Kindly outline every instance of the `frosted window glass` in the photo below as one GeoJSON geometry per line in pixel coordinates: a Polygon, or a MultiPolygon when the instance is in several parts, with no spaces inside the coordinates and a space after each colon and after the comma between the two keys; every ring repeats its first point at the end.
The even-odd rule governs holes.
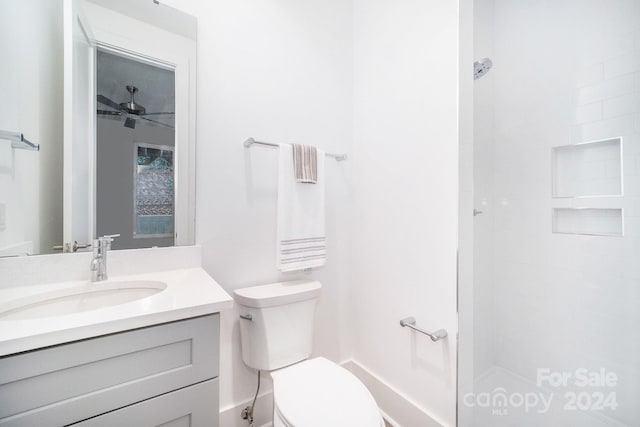
{"type": "Polygon", "coordinates": [[[172,147],[138,143],[136,147],[135,206],[135,230],[134,237],[138,238],[151,237],[171,237],[174,233],[174,151],[172,147]]]}

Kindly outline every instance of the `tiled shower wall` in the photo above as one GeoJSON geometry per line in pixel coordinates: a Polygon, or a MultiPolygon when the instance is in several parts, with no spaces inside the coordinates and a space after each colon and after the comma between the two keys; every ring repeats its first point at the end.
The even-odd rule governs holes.
{"type": "Polygon", "coordinates": [[[633,0],[576,0],[525,2],[513,0],[479,1],[475,7],[493,7],[492,45],[493,70],[484,78],[492,77],[494,88],[488,89],[490,81],[476,81],[476,131],[489,138],[475,147],[490,156],[476,155],[476,205],[485,198],[489,214],[476,217],[476,227],[487,232],[476,244],[476,257],[482,248],[484,255],[483,274],[475,287],[476,309],[491,310],[476,328],[476,373],[494,364],[535,382],[538,367],[559,371],[603,368],[616,373],[619,380],[615,390],[619,407],[605,415],[633,426],[640,417],[640,409],[635,403],[640,392],[640,334],[637,327],[640,321],[640,132],[640,2],[633,0]],[[552,147],[622,137],[622,170],[604,165],[593,168],[595,174],[621,177],[623,184],[623,196],[553,199],[552,194],[552,147]],[[577,208],[624,209],[624,235],[620,237],[552,233],[552,208],[577,208]],[[478,90],[492,91],[493,114],[478,112],[478,90]]]}

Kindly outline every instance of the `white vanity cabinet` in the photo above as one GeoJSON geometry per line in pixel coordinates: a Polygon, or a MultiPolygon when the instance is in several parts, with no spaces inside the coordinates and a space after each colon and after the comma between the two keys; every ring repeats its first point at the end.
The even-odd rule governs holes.
{"type": "Polygon", "coordinates": [[[9,355],[0,358],[0,427],[64,426],[71,424],[82,426],[108,426],[131,427],[180,426],[207,427],[218,426],[219,401],[218,396],[219,354],[219,313],[155,325],[9,355]]]}

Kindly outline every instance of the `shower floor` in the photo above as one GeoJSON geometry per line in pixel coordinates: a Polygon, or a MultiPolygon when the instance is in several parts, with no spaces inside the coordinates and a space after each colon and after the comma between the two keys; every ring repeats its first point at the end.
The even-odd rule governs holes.
{"type": "MultiPolygon", "coordinates": [[[[534,427],[578,426],[583,427],[603,427],[626,426],[598,412],[573,411],[564,409],[565,401],[563,391],[557,392],[539,387],[534,383],[513,373],[506,369],[494,366],[478,377],[474,383],[474,397],[476,403],[473,414],[473,427],[501,427],[505,426],[534,427]],[[516,404],[501,405],[500,401],[492,398],[501,393],[516,404]],[[520,402],[528,397],[532,403],[527,411],[520,402]],[[546,411],[540,394],[544,395],[547,402],[551,399],[546,411]],[[537,405],[532,404],[537,401],[534,395],[538,398],[537,405]]],[[[467,402],[473,402],[472,397],[467,397],[467,402]]]]}

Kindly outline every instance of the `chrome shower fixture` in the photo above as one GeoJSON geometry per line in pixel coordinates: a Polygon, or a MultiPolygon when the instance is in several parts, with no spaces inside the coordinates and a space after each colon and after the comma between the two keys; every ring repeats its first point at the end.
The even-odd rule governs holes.
{"type": "Polygon", "coordinates": [[[488,58],[484,58],[479,61],[474,62],[474,80],[476,80],[481,77],[485,75],[491,69],[493,65],[492,60],[488,58]]]}

